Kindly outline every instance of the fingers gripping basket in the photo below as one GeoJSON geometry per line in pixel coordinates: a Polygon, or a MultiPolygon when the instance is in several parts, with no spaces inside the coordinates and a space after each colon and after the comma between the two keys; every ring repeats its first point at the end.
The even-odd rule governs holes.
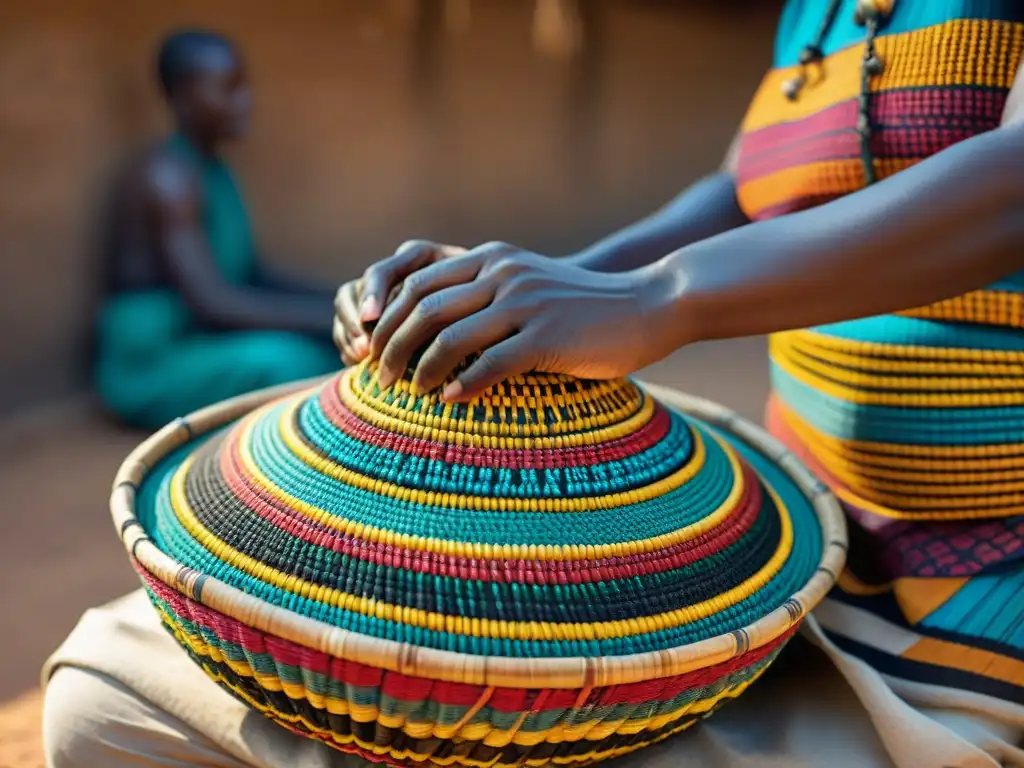
{"type": "Polygon", "coordinates": [[[618,756],[678,733],[740,693],[766,669],[809,609],[828,591],[845,557],[845,528],[835,500],[787,452],[757,428],[712,403],[626,381],[592,382],[540,375],[516,378],[469,406],[446,406],[433,394],[413,397],[405,380],[382,393],[365,365],[319,383],[257,393],[217,405],[171,424],[139,447],[122,466],[112,495],[113,517],[157,611],[183,648],[221,687],[290,730],[385,764],[458,766],[587,765],[618,756]]]}

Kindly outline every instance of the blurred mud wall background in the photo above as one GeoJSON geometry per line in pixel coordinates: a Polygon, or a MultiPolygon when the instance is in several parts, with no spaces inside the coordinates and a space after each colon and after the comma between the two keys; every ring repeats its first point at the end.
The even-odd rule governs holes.
{"type": "Polygon", "coordinates": [[[412,236],[469,244],[499,238],[551,253],[565,253],[649,210],[718,163],[768,60],[778,3],[588,0],[581,30],[582,53],[560,57],[557,41],[538,51],[532,0],[182,0],[7,0],[0,4],[0,302],[0,416],[84,390],[90,321],[102,248],[102,216],[111,179],[126,156],[167,127],[151,77],[153,49],[163,32],[177,25],[210,25],[237,39],[247,55],[257,91],[254,135],[233,157],[250,199],[260,240],[268,256],[339,282],[412,236]]]}

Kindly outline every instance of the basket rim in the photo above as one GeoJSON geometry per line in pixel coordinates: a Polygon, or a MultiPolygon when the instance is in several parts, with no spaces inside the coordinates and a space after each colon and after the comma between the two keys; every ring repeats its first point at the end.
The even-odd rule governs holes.
{"type": "Polygon", "coordinates": [[[313,392],[337,373],[259,390],[225,400],[173,421],[138,445],[122,463],[114,479],[109,510],[130,559],[154,578],[199,603],[256,629],[339,659],[357,662],[405,675],[447,682],[502,687],[577,689],[628,684],[678,675],[717,664],[772,642],[796,626],[822,600],[834,584],[846,561],[847,539],[845,518],[837,499],[791,451],[754,423],[715,402],[636,379],[635,384],[666,406],[698,418],[739,438],[777,464],[810,500],[822,532],[822,553],[816,570],[804,586],[779,607],[742,629],[671,649],[618,656],[545,658],[491,657],[419,647],[341,629],[266,602],[180,563],[158,548],[139,523],[135,510],[137,490],[150,470],[175,449],[229,423],[271,400],[305,391],[313,392]]]}

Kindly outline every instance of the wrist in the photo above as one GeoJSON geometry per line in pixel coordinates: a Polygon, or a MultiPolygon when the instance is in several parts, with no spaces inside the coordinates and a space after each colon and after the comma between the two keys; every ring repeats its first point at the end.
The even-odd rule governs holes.
{"type": "Polygon", "coordinates": [[[696,303],[693,299],[689,275],[673,254],[635,272],[640,311],[645,323],[658,335],[666,338],[673,349],[703,340],[696,303]]]}

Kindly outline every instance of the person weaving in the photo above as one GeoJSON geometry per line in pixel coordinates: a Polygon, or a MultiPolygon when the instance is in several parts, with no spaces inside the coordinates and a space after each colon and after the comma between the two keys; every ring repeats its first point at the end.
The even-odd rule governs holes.
{"type": "MultiPolygon", "coordinates": [[[[631,374],[690,342],[771,333],[772,379],[770,428],[825,479],[845,504],[850,532],[849,566],[828,600],[804,624],[809,645],[788,650],[786,675],[768,676],[702,726],[621,764],[641,766],[890,766],[924,768],[1024,765],[1024,600],[1020,600],[1024,461],[1024,77],[1024,9],[1019,3],[982,0],[789,0],[780,23],[774,61],[721,171],[699,183],[654,215],[570,258],[551,258],[502,244],[466,249],[412,242],[339,291],[335,335],[347,361],[378,359],[378,385],[398,381],[415,358],[414,387],[459,403],[531,369],[599,379],[631,374]]],[[[46,743],[50,765],[282,765],[335,766],[357,764],[255,718],[196,676],[166,676],[176,645],[165,639],[138,597],[89,615],[46,668],[46,743]],[[162,675],[131,657],[143,651],[145,660],[160,654],[162,675]]]]}
{"type": "Polygon", "coordinates": [[[145,428],[156,428],[177,416],[221,399],[292,378],[327,373],[336,367],[337,356],[325,327],[329,322],[332,291],[279,269],[259,258],[245,203],[233,173],[220,154],[224,146],[246,135],[251,107],[250,87],[240,54],[226,38],[203,30],[172,33],[162,44],[158,60],[159,81],[176,123],[175,133],[142,157],[128,172],[118,192],[106,293],[99,313],[94,378],[103,404],[124,421],[145,428]]]}
{"type": "Polygon", "coordinates": [[[653,216],[568,259],[551,259],[500,243],[465,251],[412,242],[340,291],[338,325],[345,356],[355,361],[357,344],[379,358],[385,387],[424,344],[413,381],[423,391],[442,386],[453,403],[474,397],[493,384],[530,369],[601,378],[631,373],[692,342],[769,333],[773,394],[766,414],[770,429],[827,481],[848,508],[852,543],[848,570],[816,616],[835,645],[892,680],[892,690],[913,701],[937,700],[999,712],[1018,734],[1024,730],[1024,256],[1024,75],[1024,8],[1010,2],[876,2],[789,3],[782,17],[774,69],[754,99],[726,167],[653,216]],[[383,297],[402,278],[405,288],[378,318],[383,297]],[[482,354],[464,371],[456,366],[476,351],[482,354]],[[371,336],[361,329],[363,321],[377,321],[371,336]]]}

